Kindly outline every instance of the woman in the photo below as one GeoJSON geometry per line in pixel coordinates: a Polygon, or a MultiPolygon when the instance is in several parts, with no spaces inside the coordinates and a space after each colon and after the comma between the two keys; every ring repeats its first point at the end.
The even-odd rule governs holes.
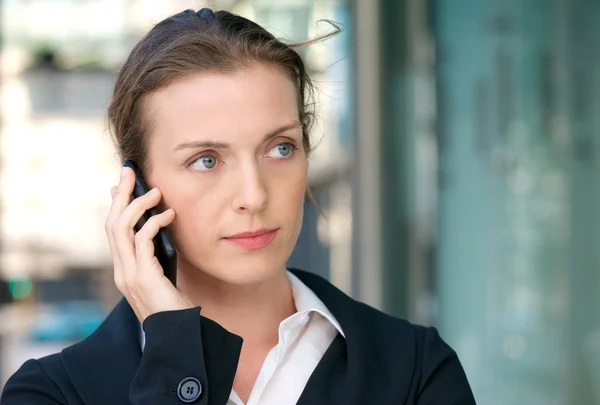
{"type": "Polygon", "coordinates": [[[315,404],[474,404],[473,395],[455,352],[442,341],[435,329],[412,325],[356,302],[316,275],[284,267],[300,233],[308,171],[311,83],[299,55],[255,23],[227,12],[202,9],[198,13],[188,10],[162,21],[138,43],[118,75],[108,116],[121,158],[136,161],[153,191],[130,202],[135,180],[132,170],[124,167],[119,184],[112,189],[113,202],[105,224],[114,265],[115,282],[124,297],[100,328],[87,339],[47,358],[27,361],[6,384],[1,405],[46,404],[171,404],[190,403],[222,405],[315,404]],[[178,249],[177,288],[167,280],[154,254],[152,239],[166,225],[178,249]],[[135,234],[134,226],[145,211],[157,205],[164,209],[135,234]]]}

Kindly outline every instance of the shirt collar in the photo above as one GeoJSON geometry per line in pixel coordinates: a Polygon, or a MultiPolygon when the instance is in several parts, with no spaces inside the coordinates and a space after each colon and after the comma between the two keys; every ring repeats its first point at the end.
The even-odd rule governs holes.
{"type": "Polygon", "coordinates": [[[345,335],[340,325],[333,315],[325,305],[310,288],[303,283],[299,278],[289,271],[286,272],[291,285],[295,304],[298,313],[306,313],[317,312],[331,323],[341,335],[345,338],[345,335]]]}

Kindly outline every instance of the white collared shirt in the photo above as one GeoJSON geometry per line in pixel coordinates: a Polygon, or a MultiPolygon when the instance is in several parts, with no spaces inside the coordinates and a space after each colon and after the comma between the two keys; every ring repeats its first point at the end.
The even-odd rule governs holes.
{"type": "MultiPolygon", "coordinates": [[[[340,325],[322,301],[317,297],[315,293],[293,274],[288,271],[287,273],[292,289],[297,312],[281,322],[279,326],[279,337],[278,344],[270,350],[266,357],[250,394],[248,402],[244,404],[235,391],[231,392],[227,405],[289,405],[296,404],[312,373],[328,348],[338,333],[345,337],[340,325]]],[[[143,348],[145,343],[143,329],[141,343],[143,348]]]]}

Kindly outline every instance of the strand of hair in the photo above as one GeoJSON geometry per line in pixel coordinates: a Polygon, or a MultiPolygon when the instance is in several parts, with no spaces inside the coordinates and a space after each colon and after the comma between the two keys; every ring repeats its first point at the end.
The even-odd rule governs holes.
{"type": "Polygon", "coordinates": [[[290,47],[295,48],[307,46],[315,44],[326,40],[341,33],[343,31],[342,24],[328,19],[322,19],[317,21],[317,24],[321,22],[325,22],[329,24],[334,28],[333,31],[327,33],[311,39],[295,43],[289,44],[290,47]]]}

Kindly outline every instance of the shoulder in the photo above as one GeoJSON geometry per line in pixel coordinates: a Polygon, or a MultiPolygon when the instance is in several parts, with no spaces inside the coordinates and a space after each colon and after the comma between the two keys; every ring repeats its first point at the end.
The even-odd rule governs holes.
{"type": "Polygon", "coordinates": [[[389,380],[403,395],[418,404],[449,403],[460,405],[475,405],[475,399],[466,374],[456,352],[440,335],[436,327],[419,325],[384,313],[365,304],[357,303],[354,310],[359,314],[357,317],[365,334],[362,345],[371,347],[367,350],[373,358],[378,360],[372,363],[378,371],[388,376],[389,380]]]}
{"type": "Polygon", "coordinates": [[[27,403],[46,403],[50,400],[54,403],[66,403],[65,393],[68,396],[67,392],[73,389],[70,379],[63,366],[60,358],[60,354],[54,354],[38,359],[32,359],[25,362],[8,380],[3,390],[0,399],[0,403],[8,405],[27,403]]]}
{"type": "Polygon", "coordinates": [[[402,319],[391,316],[364,304],[360,304],[358,312],[362,312],[360,318],[380,360],[380,369],[385,369],[391,380],[395,380],[395,385],[417,404],[444,403],[450,403],[458,405],[474,405],[475,401],[473,393],[462,365],[456,352],[440,335],[436,327],[417,325],[402,319]]]}
{"type": "Polygon", "coordinates": [[[367,326],[366,330],[376,339],[383,339],[391,345],[405,347],[408,343],[412,349],[427,350],[431,345],[436,346],[444,343],[438,332],[437,328],[433,326],[426,326],[413,323],[405,319],[395,317],[361,302],[355,300],[356,304],[355,310],[357,314],[357,318],[365,326],[367,326]]]}
{"type": "MultiPolygon", "coordinates": [[[[44,404],[83,403],[79,394],[80,389],[86,389],[90,381],[81,377],[85,373],[95,373],[102,365],[107,363],[115,357],[124,357],[123,352],[139,343],[136,339],[136,322],[130,322],[131,311],[125,303],[121,302],[115,308],[98,329],[81,341],[66,347],[59,353],[52,354],[38,359],[31,359],[27,361],[8,379],[2,392],[0,403],[4,405],[21,404],[27,403],[44,404]],[[124,342],[131,342],[128,347],[124,342]]],[[[95,379],[101,382],[102,376],[95,379]]],[[[121,361],[121,369],[125,362],[121,361]]]]}
{"type": "Polygon", "coordinates": [[[440,335],[437,328],[433,326],[425,326],[412,323],[406,320],[389,315],[366,305],[362,304],[360,309],[363,325],[372,339],[381,348],[383,353],[397,353],[403,360],[412,359],[415,369],[419,369],[424,376],[439,364],[449,360],[458,359],[456,352],[446,342],[440,335]]]}
{"type": "Polygon", "coordinates": [[[457,356],[455,351],[442,339],[436,327],[420,325],[385,313],[361,302],[355,301],[357,303],[352,307],[355,314],[354,318],[359,325],[364,334],[364,341],[372,342],[381,352],[382,356],[387,356],[388,360],[393,362],[389,355],[394,354],[399,361],[399,366],[406,367],[409,363],[415,368],[425,370],[433,363],[457,356]]]}

